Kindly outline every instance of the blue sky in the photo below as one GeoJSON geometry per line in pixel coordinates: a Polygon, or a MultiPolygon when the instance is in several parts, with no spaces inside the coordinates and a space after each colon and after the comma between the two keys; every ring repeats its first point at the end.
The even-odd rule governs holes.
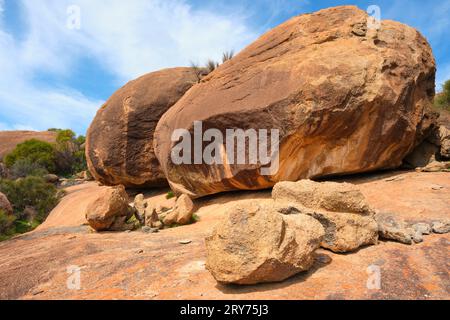
{"type": "Polygon", "coordinates": [[[269,29],[296,15],[338,5],[353,4],[365,10],[371,5],[379,5],[382,19],[393,19],[415,27],[425,35],[432,45],[438,66],[437,86],[450,77],[450,43],[448,33],[450,29],[450,0],[433,1],[409,0],[338,1],[313,0],[80,0],[0,0],[0,130],[13,130],[20,129],[45,130],[52,127],[71,128],[83,135],[99,107],[116,90],[128,81],[148,72],[168,67],[187,66],[191,61],[202,63],[209,58],[219,59],[222,52],[230,50],[239,51],[269,29]],[[76,5],[80,10],[80,29],[67,28],[67,23],[73,11],[67,12],[70,5],[76,5]]]}

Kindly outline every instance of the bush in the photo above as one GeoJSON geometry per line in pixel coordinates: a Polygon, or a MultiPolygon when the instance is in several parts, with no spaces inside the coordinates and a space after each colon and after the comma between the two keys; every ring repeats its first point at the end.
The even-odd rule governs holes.
{"type": "Polygon", "coordinates": [[[48,171],[38,163],[30,161],[29,159],[18,159],[10,169],[9,173],[13,179],[23,178],[29,176],[41,176],[41,177],[49,173],[48,172],[48,171]]]}
{"type": "Polygon", "coordinates": [[[171,199],[175,197],[175,195],[173,191],[169,191],[166,196],[166,199],[171,199]]]}
{"type": "Polygon", "coordinates": [[[0,209],[0,240],[9,236],[13,233],[14,233],[13,226],[15,219],[15,217],[7,214],[6,212],[0,209]]]}
{"type": "Polygon", "coordinates": [[[31,139],[20,144],[9,154],[5,156],[4,162],[8,168],[12,168],[17,161],[21,160],[25,161],[29,163],[33,163],[45,169],[49,172],[55,173],[55,159],[54,150],[52,144],[34,139],[31,139]]]}
{"type": "Polygon", "coordinates": [[[49,213],[58,203],[60,196],[55,186],[46,182],[43,178],[39,177],[30,176],[28,177],[19,179],[14,181],[4,179],[0,181],[0,192],[4,193],[12,204],[16,217],[20,219],[24,211],[27,206],[34,208],[37,211],[38,215],[36,219],[39,223],[43,222],[49,213]]]}
{"type": "Polygon", "coordinates": [[[73,175],[79,172],[87,169],[86,159],[85,155],[85,151],[81,147],[85,142],[86,140],[84,136],[76,137],[75,133],[71,130],[57,130],[56,132],[58,133],[55,146],[55,160],[56,170],[58,174],[63,175],[73,175]]]}
{"type": "Polygon", "coordinates": [[[66,176],[70,176],[82,171],[87,170],[85,151],[82,147],[86,140],[85,136],[80,136],[76,137],[75,133],[71,130],[49,129],[49,131],[57,132],[56,143],[52,144],[45,142],[33,139],[20,144],[9,154],[5,158],[5,163],[12,172],[12,176],[16,178],[28,176],[28,175],[39,176],[49,173],[66,176]]]}

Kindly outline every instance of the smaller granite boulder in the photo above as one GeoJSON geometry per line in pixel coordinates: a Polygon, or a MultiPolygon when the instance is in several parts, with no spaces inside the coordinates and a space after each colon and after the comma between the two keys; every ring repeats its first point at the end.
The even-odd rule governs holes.
{"type": "Polygon", "coordinates": [[[378,226],[375,220],[373,211],[368,205],[365,198],[361,192],[356,186],[346,183],[323,182],[323,183],[314,182],[310,180],[303,180],[296,182],[282,182],[277,184],[273,190],[273,198],[276,202],[277,209],[280,213],[289,215],[294,214],[305,214],[318,220],[324,228],[326,234],[321,244],[322,247],[337,253],[342,253],[354,251],[363,246],[370,245],[378,243],[378,226]]]}
{"type": "Polygon", "coordinates": [[[272,282],[280,282],[298,273],[310,269],[315,260],[315,250],[319,247],[325,233],[321,224],[316,220],[306,215],[300,215],[284,216],[277,212],[273,205],[260,204],[254,201],[249,201],[231,208],[218,225],[212,235],[206,238],[207,256],[206,267],[219,283],[247,285],[272,282]]]}
{"type": "Polygon", "coordinates": [[[86,213],[86,218],[90,226],[97,231],[118,231],[128,229],[129,227],[126,223],[132,215],[133,211],[129,205],[128,196],[123,186],[119,186],[115,187],[103,188],[99,193],[95,200],[94,200],[87,206],[86,213]]]}
{"type": "Polygon", "coordinates": [[[175,205],[172,211],[165,216],[163,220],[164,225],[169,226],[176,224],[180,225],[184,225],[188,224],[192,221],[193,213],[194,215],[195,206],[193,202],[188,195],[181,195],[176,201],[175,205]]]}
{"type": "Polygon", "coordinates": [[[342,212],[364,214],[372,214],[373,212],[368,205],[364,196],[361,192],[358,187],[352,184],[346,183],[325,182],[321,183],[308,180],[301,180],[297,182],[281,182],[275,185],[273,192],[273,196],[274,200],[292,202],[301,204],[305,207],[310,208],[326,210],[332,212],[342,212]]]}

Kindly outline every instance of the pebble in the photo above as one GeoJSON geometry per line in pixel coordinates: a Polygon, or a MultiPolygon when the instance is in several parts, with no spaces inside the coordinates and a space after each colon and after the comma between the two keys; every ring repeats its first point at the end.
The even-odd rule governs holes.
{"type": "Polygon", "coordinates": [[[178,242],[181,244],[186,245],[192,243],[192,240],[182,240],[178,242]]]}

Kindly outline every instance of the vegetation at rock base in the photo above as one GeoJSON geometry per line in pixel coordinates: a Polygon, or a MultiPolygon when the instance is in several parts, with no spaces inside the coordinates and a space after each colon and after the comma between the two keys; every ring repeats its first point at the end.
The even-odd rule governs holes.
{"type": "Polygon", "coordinates": [[[54,144],[34,139],[26,141],[18,145],[10,154],[6,155],[4,160],[5,164],[10,170],[12,178],[22,178],[28,176],[42,176],[48,173],[56,174],[60,176],[71,176],[87,169],[85,153],[83,146],[85,142],[85,136],[76,136],[72,130],[49,129],[49,131],[57,132],[56,142],[54,144]]]}
{"type": "Polygon", "coordinates": [[[46,182],[43,178],[35,176],[29,176],[24,178],[20,178],[15,180],[0,179],[0,192],[4,193],[13,206],[14,213],[12,217],[0,216],[2,226],[0,228],[0,237],[10,236],[19,233],[28,232],[36,227],[45,220],[50,211],[56,206],[63,194],[53,185],[46,182]]]}
{"type": "Polygon", "coordinates": [[[442,92],[436,95],[434,102],[435,107],[439,109],[443,109],[449,111],[450,111],[450,80],[447,80],[443,86],[442,91],[442,92]]]}
{"type": "Polygon", "coordinates": [[[14,233],[12,229],[15,219],[15,217],[7,214],[6,212],[0,209],[0,241],[4,240],[11,236],[14,233]]]}
{"type": "Polygon", "coordinates": [[[166,199],[171,199],[175,197],[175,195],[173,191],[169,191],[166,196],[166,199]]]}
{"type": "Polygon", "coordinates": [[[85,154],[84,150],[82,146],[85,142],[85,136],[80,136],[76,137],[75,133],[71,130],[57,130],[58,135],[54,146],[56,174],[61,175],[73,175],[79,172],[83,171],[87,169],[85,154]]]}
{"type": "Polygon", "coordinates": [[[50,143],[34,139],[29,140],[17,145],[15,149],[4,158],[4,162],[8,169],[7,179],[0,179],[0,190],[12,204],[14,212],[12,216],[0,211],[0,241],[7,239],[14,235],[31,231],[44,221],[50,212],[57,204],[64,193],[54,185],[46,181],[45,176],[50,173],[60,176],[73,177],[78,173],[87,169],[84,147],[85,137],[76,135],[72,130],[48,129],[57,133],[56,142],[50,143]]]}
{"type": "Polygon", "coordinates": [[[12,168],[18,161],[30,163],[33,163],[43,168],[49,172],[55,172],[56,168],[55,163],[55,157],[54,150],[52,144],[34,139],[31,139],[20,144],[9,154],[5,156],[4,161],[7,167],[12,168]]]}

